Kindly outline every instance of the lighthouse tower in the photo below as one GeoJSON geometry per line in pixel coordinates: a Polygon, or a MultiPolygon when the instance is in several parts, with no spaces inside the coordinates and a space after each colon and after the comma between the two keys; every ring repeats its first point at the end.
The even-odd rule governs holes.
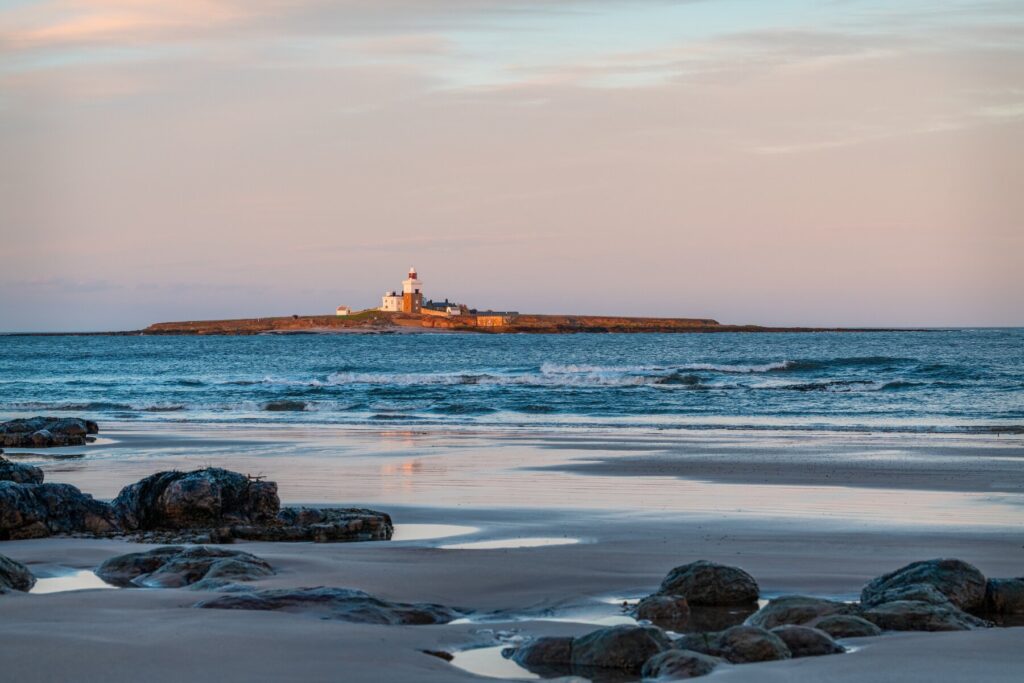
{"type": "Polygon", "coordinates": [[[417,278],[417,274],[415,268],[411,267],[408,274],[408,278],[403,281],[402,311],[408,313],[419,313],[421,309],[423,297],[422,292],[422,284],[417,278]]]}

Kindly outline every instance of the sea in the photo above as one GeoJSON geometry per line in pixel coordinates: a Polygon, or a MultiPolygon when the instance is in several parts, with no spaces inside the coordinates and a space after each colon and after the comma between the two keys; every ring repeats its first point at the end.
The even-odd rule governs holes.
{"type": "Polygon", "coordinates": [[[855,333],[578,334],[275,334],[244,336],[0,336],[0,419],[40,414],[75,415],[101,420],[171,423],[298,423],[429,429],[792,430],[1021,433],[1024,429],[1024,329],[958,329],[855,333]]]}

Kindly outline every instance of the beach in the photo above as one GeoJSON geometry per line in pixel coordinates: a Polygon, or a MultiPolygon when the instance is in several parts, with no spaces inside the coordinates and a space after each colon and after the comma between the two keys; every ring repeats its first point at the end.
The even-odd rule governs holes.
{"type": "MultiPolygon", "coordinates": [[[[1024,553],[1020,540],[1024,444],[1020,437],[970,434],[918,435],[717,431],[681,434],[380,429],[310,426],[141,425],[129,422],[105,426],[97,442],[83,448],[52,449],[30,462],[43,467],[47,481],[68,483],[108,500],[123,486],[159,470],[220,466],[277,480],[283,504],[360,505],[391,513],[395,523],[394,541],[332,544],[246,542],[230,545],[268,560],[277,574],[254,582],[257,588],[332,586],[360,589],[389,600],[438,603],[459,608],[469,615],[451,624],[424,626],[359,625],[284,613],[193,609],[203,594],[185,589],[101,589],[5,596],[0,602],[0,666],[16,678],[45,681],[183,680],[482,680],[478,674],[532,677],[500,657],[500,648],[537,635],[581,635],[604,625],[629,622],[619,603],[649,594],[672,567],[703,558],[741,567],[757,579],[764,599],[791,592],[854,601],[867,580],[915,560],[954,556],[973,564],[988,576],[1019,576],[1024,553]],[[424,650],[455,653],[454,663],[426,654],[424,650]],[[53,457],[84,451],[83,458],[53,457]]],[[[844,655],[724,667],[711,676],[739,680],[1016,680],[1024,662],[1018,647],[1024,627],[950,633],[907,633],[849,640],[853,650],[844,655]]],[[[3,542],[2,553],[43,573],[91,569],[110,557],[151,547],[116,539],[54,538],[3,542]]]]}

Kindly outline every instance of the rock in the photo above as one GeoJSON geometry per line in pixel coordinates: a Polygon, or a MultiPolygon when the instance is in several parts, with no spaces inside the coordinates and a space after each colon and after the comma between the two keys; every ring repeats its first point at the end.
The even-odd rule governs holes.
{"type": "Polygon", "coordinates": [[[635,608],[635,615],[637,619],[649,621],[658,627],[674,631],[681,632],[687,628],[690,614],[690,610],[686,598],[674,595],[659,595],[655,594],[642,599],[635,608]]]}
{"type": "Polygon", "coordinates": [[[718,633],[698,634],[689,634],[675,642],[675,648],[695,651],[721,658],[735,664],[786,659],[791,658],[791,653],[783,640],[777,635],[761,627],[739,625],[718,633]]]}
{"type": "Polygon", "coordinates": [[[693,632],[718,632],[742,624],[752,615],[757,612],[757,602],[746,605],[721,607],[699,606],[691,606],[689,620],[686,631],[693,632]]]}
{"type": "Polygon", "coordinates": [[[39,484],[43,483],[44,477],[43,471],[37,467],[25,464],[11,462],[0,455],[0,481],[11,481],[16,483],[29,484],[39,484]]]}
{"type": "Polygon", "coordinates": [[[863,613],[863,617],[884,630],[901,631],[951,631],[968,630],[989,627],[990,623],[960,610],[950,604],[938,605],[917,601],[896,601],[874,606],[863,613]]]}
{"type": "Polygon", "coordinates": [[[955,559],[935,559],[911,563],[897,570],[874,579],[865,586],[861,594],[861,603],[870,607],[893,601],[886,598],[887,591],[916,584],[929,584],[946,597],[953,606],[968,612],[980,611],[984,608],[986,580],[980,571],[968,563],[955,559]]]}
{"type": "Polygon", "coordinates": [[[829,634],[819,629],[806,626],[794,625],[784,625],[771,629],[771,632],[780,638],[786,645],[794,658],[839,654],[845,652],[845,648],[836,643],[829,634]]]}
{"type": "Polygon", "coordinates": [[[264,403],[262,407],[264,411],[282,411],[286,412],[299,411],[306,411],[306,402],[290,400],[277,400],[264,403]]]}
{"type": "Polygon", "coordinates": [[[276,517],[280,506],[275,482],[256,481],[244,475],[219,468],[207,468],[189,472],[170,471],[154,474],[124,488],[113,502],[113,506],[124,528],[130,530],[207,528],[235,524],[259,524],[271,521],[276,517]]]}
{"type": "Polygon", "coordinates": [[[558,667],[571,665],[572,658],[573,637],[538,637],[515,649],[511,657],[512,660],[536,673],[535,667],[558,667]]]}
{"type": "Polygon", "coordinates": [[[986,612],[999,615],[1012,614],[1024,614],[1024,577],[1019,578],[993,579],[987,580],[985,604],[986,612]]]}
{"type": "Polygon", "coordinates": [[[233,525],[230,533],[236,538],[245,540],[338,542],[390,540],[394,530],[391,518],[388,514],[372,510],[356,508],[286,508],[281,510],[273,522],[256,525],[233,525]]]}
{"type": "Polygon", "coordinates": [[[591,669],[611,669],[632,674],[639,674],[645,662],[652,657],[670,648],[671,642],[660,629],[650,626],[637,626],[622,625],[597,630],[573,640],[571,651],[571,663],[574,672],[578,671],[585,672],[591,669]]]}
{"type": "Polygon", "coordinates": [[[0,594],[13,590],[28,592],[34,586],[36,579],[29,569],[23,564],[0,554],[0,594]]]}
{"type": "Polygon", "coordinates": [[[937,589],[934,585],[925,583],[916,583],[896,586],[877,592],[872,599],[873,604],[881,604],[899,601],[914,601],[937,605],[951,605],[948,597],[937,589]]]}
{"type": "Polygon", "coordinates": [[[859,616],[839,614],[832,614],[812,621],[807,624],[827,633],[834,638],[851,638],[877,636],[881,634],[881,628],[859,616]]]}
{"type": "Polygon", "coordinates": [[[273,570],[267,562],[246,552],[201,546],[167,546],[145,552],[122,555],[107,560],[96,570],[96,574],[107,583],[124,587],[133,586],[175,588],[189,586],[205,580],[207,589],[220,589],[234,582],[249,581],[273,575],[273,570]]]}
{"type": "Polygon", "coordinates": [[[76,445],[86,444],[88,435],[98,433],[98,427],[95,422],[88,421],[77,418],[65,418],[36,416],[32,418],[11,420],[0,424],[0,447],[50,447],[76,445]]]}
{"type": "Polygon", "coordinates": [[[659,589],[658,594],[684,596],[690,606],[718,606],[741,605],[756,603],[759,596],[759,589],[755,580],[745,571],[736,567],[726,566],[702,560],[675,568],[664,579],[659,589]]]}
{"type": "Polygon", "coordinates": [[[720,664],[723,660],[693,651],[673,649],[656,655],[648,660],[644,665],[641,672],[643,679],[656,679],[677,680],[707,675],[720,664]]]}
{"type": "Polygon", "coordinates": [[[789,624],[801,625],[821,617],[834,614],[855,614],[859,610],[856,606],[841,602],[808,596],[788,595],[772,599],[767,604],[746,620],[746,624],[767,629],[772,629],[778,626],[789,624]]]}
{"type": "Polygon", "coordinates": [[[275,611],[303,614],[320,618],[356,623],[391,625],[418,625],[447,623],[463,615],[459,611],[442,605],[419,603],[403,603],[386,601],[359,590],[325,587],[263,590],[246,593],[224,595],[195,604],[197,608],[275,611]]]}
{"type": "Polygon", "coordinates": [[[111,505],[95,500],[70,484],[21,484],[8,481],[0,481],[0,540],[9,540],[44,537],[52,534],[81,532],[95,534],[105,534],[118,530],[117,520],[111,505]]]}

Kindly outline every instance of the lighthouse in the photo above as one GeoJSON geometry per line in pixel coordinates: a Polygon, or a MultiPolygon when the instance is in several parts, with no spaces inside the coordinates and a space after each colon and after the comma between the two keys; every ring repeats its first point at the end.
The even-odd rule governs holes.
{"type": "Polygon", "coordinates": [[[421,309],[423,300],[422,289],[422,284],[418,279],[416,271],[414,267],[410,267],[407,279],[402,282],[403,287],[402,294],[402,311],[408,313],[419,313],[421,309]]]}

